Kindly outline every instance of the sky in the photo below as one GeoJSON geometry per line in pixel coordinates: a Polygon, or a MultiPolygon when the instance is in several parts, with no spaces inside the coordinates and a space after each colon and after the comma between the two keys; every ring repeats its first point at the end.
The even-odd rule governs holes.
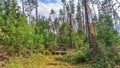
{"type": "MultiPolygon", "coordinates": [[[[39,1],[38,4],[38,12],[39,10],[38,14],[41,16],[49,17],[49,16],[51,9],[54,9],[56,13],[57,16],[59,11],[59,10],[63,8],[63,5],[60,1],[62,0],[37,0],[39,1]]],[[[22,6],[21,2],[19,1],[21,0],[18,0],[18,5],[21,6],[22,6]]],[[[74,1],[75,7],[77,5],[77,1],[79,0],[74,0],[75,2],[74,1]]],[[[98,15],[97,7],[98,6],[94,5],[95,7],[96,12],[98,15]]],[[[32,13],[33,17],[35,14],[35,10],[33,10],[32,13]]],[[[120,10],[118,11],[117,11],[120,17],[120,10]]],[[[66,1],[68,2],[69,0],[66,1]]],[[[118,0],[119,1],[120,3],[120,0],[118,0]]],[[[104,0],[100,0],[102,1],[104,0]]],[[[114,1],[116,0],[112,0],[114,1]]],[[[21,8],[21,10],[22,10],[22,9],[21,8]]]]}
{"type": "MultiPolygon", "coordinates": [[[[37,0],[39,1],[38,4],[38,11],[40,12],[37,12],[41,15],[40,16],[50,17],[49,16],[51,9],[55,9],[54,10],[56,13],[56,15],[60,14],[58,13],[60,9],[64,8],[63,7],[63,3],[62,5],[61,0],[37,0]]],[[[21,2],[19,1],[21,0],[18,0],[18,5],[21,6],[22,6],[21,2]]],[[[35,10],[33,10],[32,13],[32,15],[35,15],[35,10]]],[[[74,1],[77,2],[77,0],[74,1]]],[[[68,2],[69,0],[66,1],[68,2]]],[[[22,10],[22,9],[21,8],[21,10],[22,10]]]]}
{"type": "MultiPolygon", "coordinates": [[[[41,15],[40,16],[50,17],[49,16],[51,9],[54,9],[56,13],[59,14],[56,12],[60,12],[58,11],[63,8],[62,3],[60,1],[62,0],[39,0],[38,5],[38,11],[40,12],[37,12],[41,15]]],[[[22,6],[21,2],[19,0],[18,5],[21,6],[22,6]]],[[[35,15],[35,10],[33,10],[32,13],[32,15],[35,15]]],[[[22,9],[21,8],[21,10],[22,10],[22,9]]]]}
{"type": "Polygon", "coordinates": [[[57,0],[38,0],[44,3],[57,3],[57,0]]]}

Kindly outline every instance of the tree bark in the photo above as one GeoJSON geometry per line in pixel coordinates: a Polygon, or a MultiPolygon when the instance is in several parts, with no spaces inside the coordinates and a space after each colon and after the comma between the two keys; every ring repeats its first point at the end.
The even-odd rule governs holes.
{"type": "Polygon", "coordinates": [[[93,60],[95,58],[97,51],[96,37],[95,31],[94,22],[91,22],[90,26],[89,23],[89,22],[87,10],[87,5],[86,0],[84,0],[84,5],[85,11],[86,25],[87,27],[86,28],[88,32],[88,37],[90,48],[92,51],[92,53],[90,57],[90,60],[93,60]]]}
{"type": "Polygon", "coordinates": [[[36,1],[36,23],[38,20],[38,9],[37,6],[38,8],[38,4],[37,0],[36,1]]]}
{"type": "Polygon", "coordinates": [[[84,2],[85,14],[86,26],[86,32],[88,37],[90,48],[92,47],[90,40],[90,33],[89,20],[88,16],[87,5],[86,0],[84,0],[84,2]]]}
{"type": "Polygon", "coordinates": [[[90,24],[90,35],[91,39],[90,39],[92,47],[92,56],[94,56],[95,57],[97,53],[97,45],[96,38],[95,25],[93,20],[90,24]]]}
{"type": "Polygon", "coordinates": [[[23,0],[22,1],[22,9],[24,15],[24,4],[23,0]]]}
{"type": "Polygon", "coordinates": [[[72,37],[72,13],[70,11],[69,14],[70,22],[69,20],[70,24],[70,47],[73,48],[72,37]]]}

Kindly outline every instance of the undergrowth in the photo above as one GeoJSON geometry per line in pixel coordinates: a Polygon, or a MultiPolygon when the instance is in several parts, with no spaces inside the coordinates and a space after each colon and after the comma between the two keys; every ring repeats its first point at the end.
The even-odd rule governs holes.
{"type": "Polygon", "coordinates": [[[6,66],[5,68],[40,68],[41,65],[45,65],[44,64],[43,62],[47,60],[45,56],[40,54],[34,54],[30,55],[30,57],[26,58],[25,58],[21,56],[19,57],[13,57],[15,58],[11,57],[9,61],[10,61],[6,66]]]}

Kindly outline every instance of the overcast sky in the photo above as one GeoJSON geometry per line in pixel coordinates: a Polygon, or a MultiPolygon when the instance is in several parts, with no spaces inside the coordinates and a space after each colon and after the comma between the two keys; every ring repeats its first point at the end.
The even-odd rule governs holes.
{"type": "MultiPolygon", "coordinates": [[[[56,12],[59,12],[59,9],[62,9],[62,2],[61,4],[60,0],[39,0],[38,5],[39,5],[38,8],[39,14],[42,16],[48,17],[50,13],[51,9],[54,9],[57,14],[59,14],[56,12]]],[[[19,0],[18,4],[20,7],[22,5],[20,1],[19,0]]],[[[32,12],[32,15],[35,15],[34,9],[32,12]]]]}
{"type": "MultiPolygon", "coordinates": [[[[42,16],[48,17],[50,13],[51,9],[54,9],[57,14],[58,14],[60,8],[61,10],[63,7],[62,3],[60,1],[62,0],[39,0],[38,5],[39,5],[38,8],[39,14],[42,16]]],[[[20,7],[22,5],[20,1],[21,0],[17,0],[19,1],[18,4],[20,7]]],[[[96,11],[96,13],[98,13],[97,8],[96,4],[95,6],[94,4],[96,11]]],[[[73,4],[77,5],[77,1],[79,0],[73,0],[76,2],[73,4]]],[[[120,9],[118,10],[117,11],[120,17],[120,9]]],[[[32,12],[32,15],[35,15],[34,9],[32,12]]],[[[114,0],[113,0],[114,2],[116,1],[114,0]]],[[[120,3],[120,0],[118,0],[119,1],[120,3]]],[[[68,1],[70,0],[66,0],[68,1]]],[[[104,0],[100,0],[102,1],[104,0]]]]}

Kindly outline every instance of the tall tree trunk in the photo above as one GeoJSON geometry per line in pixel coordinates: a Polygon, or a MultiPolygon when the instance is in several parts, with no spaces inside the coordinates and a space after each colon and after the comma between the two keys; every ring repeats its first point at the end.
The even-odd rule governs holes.
{"type": "Polygon", "coordinates": [[[89,44],[91,48],[90,36],[90,32],[89,21],[88,15],[87,6],[86,0],[84,0],[84,4],[85,14],[86,26],[86,32],[89,40],[89,44]]]}
{"type": "Polygon", "coordinates": [[[95,57],[97,53],[97,45],[96,38],[95,25],[93,20],[90,24],[90,35],[91,39],[90,39],[93,51],[92,52],[92,56],[94,56],[95,57]]]}
{"type": "MultiPolygon", "coordinates": [[[[87,34],[88,37],[90,49],[92,49],[92,53],[90,57],[90,60],[94,60],[93,59],[94,54],[93,56],[94,52],[95,54],[94,49],[91,39],[94,40],[92,39],[90,34],[91,34],[90,31],[89,21],[88,17],[87,4],[86,0],[84,0],[84,4],[85,12],[86,24],[87,27],[86,27],[88,35],[87,34]]],[[[95,36],[93,35],[92,35],[93,38],[95,36]]]]}
{"type": "Polygon", "coordinates": [[[99,4],[100,6],[100,1],[98,0],[96,0],[97,4],[98,12],[98,19],[99,17],[98,21],[101,21],[100,11],[100,7],[99,4]]]}
{"type": "Polygon", "coordinates": [[[83,8],[84,6],[82,4],[82,17],[83,27],[83,31],[85,34],[85,24],[84,17],[85,19],[83,8]]]}
{"type": "Polygon", "coordinates": [[[10,9],[10,0],[7,0],[8,4],[7,2],[7,8],[9,8],[5,11],[8,11],[6,13],[9,17],[10,9]]]}
{"type": "Polygon", "coordinates": [[[29,24],[31,24],[31,3],[29,1],[29,6],[30,10],[29,13],[30,11],[29,16],[29,24]]]}
{"type": "Polygon", "coordinates": [[[37,6],[38,8],[38,4],[37,0],[36,1],[36,23],[38,20],[38,9],[37,6]]]}
{"type": "Polygon", "coordinates": [[[70,11],[69,16],[70,20],[69,18],[70,22],[69,20],[70,23],[70,36],[69,34],[70,38],[70,47],[73,48],[72,37],[72,13],[70,11]]]}
{"type": "Polygon", "coordinates": [[[83,30],[83,27],[81,19],[80,19],[79,23],[80,21],[80,29],[83,30]]]}
{"type": "Polygon", "coordinates": [[[23,0],[22,1],[22,9],[24,15],[24,4],[23,0]]]}

